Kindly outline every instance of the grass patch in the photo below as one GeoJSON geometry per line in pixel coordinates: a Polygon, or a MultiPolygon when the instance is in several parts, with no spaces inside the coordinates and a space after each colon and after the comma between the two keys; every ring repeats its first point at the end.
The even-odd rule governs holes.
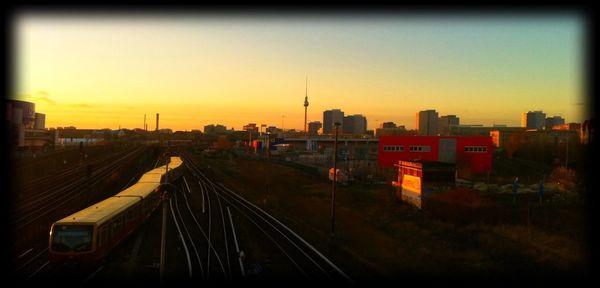
{"type": "Polygon", "coordinates": [[[328,179],[289,166],[263,161],[238,158],[235,165],[226,159],[206,159],[210,174],[251,201],[266,209],[324,253],[356,280],[361,281],[407,277],[462,277],[495,275],[499,278],[517,275],[537,275],[547,273],[576,271],[584,266],[584,239],[580,237],[585,229],[583,216],[576,201],[555,201],[536,206],[537,195],[520,195],[517,205],[513,206],[511,194],[497,194],[464,189],[456,189],[437,195],[420,211],[395,198],[393,188],[389,185],[366,184],[356,182],[348,186],[338,185],[336,193],[336,236],[333,242],[329,240],[331,198],[331,183],[328,179]]]}

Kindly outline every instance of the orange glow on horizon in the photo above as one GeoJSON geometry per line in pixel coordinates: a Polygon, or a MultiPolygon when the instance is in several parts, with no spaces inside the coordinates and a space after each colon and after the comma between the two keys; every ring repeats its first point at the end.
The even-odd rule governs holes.
{"type": "Polygon", "coordinates": [[[37,112],[46,114],[46,127],[111,128],[143,128],[143,116],[147,115],[148,128],[154,128],[154,114],[160,113],[160,127],[181,130],[203,129],[204,125],[219,124],[238,130],[248,123],[264,124],[281,128],[303,130],[305,78],[308,74],[308,121],[323,121],[323,111],[336,108],[348,115],[361,114],[367,118],[367,128],[372,129],[384,122],[394,122],[409,129],[415,128],[415,112],[433,108],[441,115],[455,114],[460,118],[461,124],[503,124],[519,127],[521,112],[543,109],[549,116],[561,115],[569,122],[581,122],[588,117],[583,110],[586,104],[582,85],[581,48],[582,26],[578,19],[563,17],[544,19],[475,20],[453,21],[443,19],[409,20],[396,17],[370,20],[350,19],[278,20],[202,17],[182,19],[142,17],[138,18],[65,16],[22,14],[15,23],[17,59],[16,99],[35,102],[37,112]]]}

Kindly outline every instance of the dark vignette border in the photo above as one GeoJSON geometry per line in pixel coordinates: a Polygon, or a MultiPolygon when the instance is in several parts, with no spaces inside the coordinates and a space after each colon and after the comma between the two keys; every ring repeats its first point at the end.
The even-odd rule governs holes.
{"type": "MultiPolygon", "coordinates": [[[[408,5],[389,5],[369,6],[347,3],[338,6],[328,5],[308,5],[296,2],[288,6],[265,6],[243,5],[234,2],[235,6],[221,5],[217,2],[207,2],[200,4],[179,2],[180,5],[157,3],[159,1],[135,1],[127,3],[115,3],[111,6],[104,4],[69,5],[65,3],[58,5],[49,5],[34,1],[27,4],[10,4],[3,10],[4,66],[4,97],[8,99],[15,96],[14,85],[16,53],[14,46],[14,21],[22,13],[27,12],[57,14],[69,14],[153,16],[203,15],[218,16],[302,17],[366,16],[371,17],[428,15],[427,16],[514,16],[540,16],[573,14],[582,19],[585,26],[584,31],[583,57],[584,77],[584,92],[588,105],[586,113],[595,118],[596,96],[596,10],[590,5],[547,5],[543,6],[525,5],[502,6],[497,3],[475,6],[460,5],[456,6],[434,5],[430,2],[414,2],[408,5]]],[[[480,285],[497,283],[510,284],[583,284],[594,277],[598,250],[592,243],[598,243],[598,237],[593,233],[597,225],[594,213],[598,208],[598,196],[594,193],[596,189],[593,161],[596,155],[595,142],[585,164],[584,181],[587,187],[585,216],[588,221],[587,237],[588,241],[588,270],[579,275],[543,275],[542,281],[538,278],[534,279],[529,275],[470,275],[447,279],[433,279],[425,274],[421,275],[399,275],[398,279],[373,279],[368,284],[378,284],[389,280],[391,284],[407,284],[412,281],[416,284],[424,284],[437,283],[446,285],[459,283],[480,285]]],[[[8,130],[5,121],[2,160],[5,168],[0,177],[4,218],[8,219],[8,208],[12,202],[8,191],[12,191],[12,178],[9,154],[11,152],[6,134],[8,130]]],[[[2,254],[9,265],[9,252],[4,249],[2,254]]],[[[11,237],[4,234],[3,241],[14,241],[11,237]]],[[[5,120],[5,108],[0,109],[0,114],[5,120]]],[[[242,285],[249,283],[229,283],[242,285]]],[[[8,274],[9,268],[2,271],[8,274]]]]}

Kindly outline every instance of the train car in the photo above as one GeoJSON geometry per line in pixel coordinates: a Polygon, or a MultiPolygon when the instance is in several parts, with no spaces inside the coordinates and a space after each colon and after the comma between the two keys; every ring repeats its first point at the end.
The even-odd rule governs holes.
{"type": "Polygon", "coordinates": [[[159,184],[164,182],[164,180],[165,168],[163,167],[160,171],[157,169],[152,170],[148,172],[143,175],[142,176],[137,183],[152,183],[159,184]]]}
{"type": "Polygon", "coordinates": [[[170,182],[176,181],[183,173],[183,170],[181,166],[183,162],[179,157],[171,157],[168,167],[168,172],[166,171],[167,169],[166,165],[161,166],[151,170],[144,174],[138,182],[139,183],[164,183],[168,180],[170,182]],[[166,174],[169,177],[165,177],[166,174]]]}
{"type": "Polygon", "coordinates": [[[138,182],[112,197],[108,198],[58,221],[51,226],[49,241],[49,260],[53,262],[64,262],[93,263],[101,259],[133,231],[159,207],[161,195],[160,188],[164,182],[167,172],[169,183],[177,180],[183,173],[182,160],[178,157],[171,157],[168,169],[164,166],[149,171],[142,176],[138,182]]]}
{"type": "Polygon", "coordinates": [[[156,208],[160,206],[161,193],[160,192],[160,183],[142,183],[138,182],[130,187],[115,195],[114,197],[138,197],[142,199],[141,208],[142,222],[152,214],[156,208]]]}
{"type": "Polygon", "coordinates": [[[172,157],[170,158],[169,169],[169,173],[168,180],[171,182],[175,181],[178,179],[183,175],[183,162],[180,157],[172,157]]]}
{"type": "Polygon", "coordinates": [[[49,260],[53,262],[62,262],[71,261],[83,263],[89,263],[94,262],[101,258],[116,245],[139,224],[141,197],[111,197],[64,218],[54,223],[51,227],[49,241],[49,260]]]}

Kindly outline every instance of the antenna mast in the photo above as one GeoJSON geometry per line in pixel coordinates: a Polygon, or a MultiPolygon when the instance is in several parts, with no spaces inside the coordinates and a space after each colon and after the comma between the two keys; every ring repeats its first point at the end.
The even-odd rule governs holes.
{"type": "Polygon", "coordinates": [[[307,75],[306,77],[305,95],[304,105],[305,109],[305,122],[304,124],[305,132],[308,136],[307,131],[307,108],[309,105],[309,103],[307,97],[307,75]]]}

